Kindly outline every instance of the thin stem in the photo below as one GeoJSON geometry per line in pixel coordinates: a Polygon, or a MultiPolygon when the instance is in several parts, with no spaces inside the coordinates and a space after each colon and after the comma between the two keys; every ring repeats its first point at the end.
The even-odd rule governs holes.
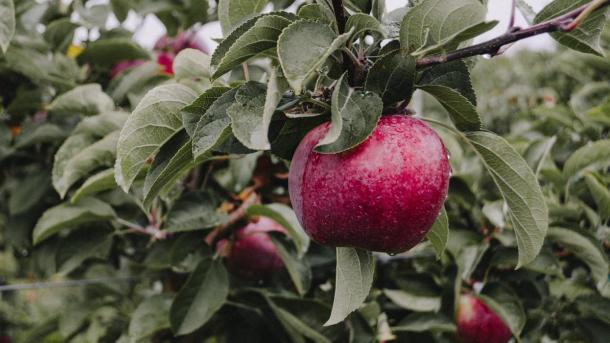
{"type": "Polygon", "coordinates": [[[558,17],[550,19],[547,21],[522,29],[514,30],[510,30],[503,35],[475,45],[447,53],[420,58],[417,62],[417,67],[422,68],[479,55],[483,55],[487,54],[493,56],[497,54],[503,46],[527,38],[545,33],[558,32],[568,32],[574,29],[586,19],[591,13],[604,7],[610,5],[610,0],[596,0],[589,3],[558,17]]]}
{"type": "Polygon", "coordinates": [[[516,0],[512,0],[511,12],[510,17],[508,28],[508,31],[511,31],[513,28],[515,24],[516,8],[516,0]]]}
{"type": "Polygon", "coordinates": [[[248,64],[244,63],[242,63],[242,67],[245,81],[250,81],[249,69],[248,64]]]}
{"type": "Polygon", "coordinates": [[[330,105],[322,101],[317,100],[317,99],[310,98],[306,98],[302,100],[304,102],[313,104],[324,109],[329,110],[331,109],[330,105]]]}

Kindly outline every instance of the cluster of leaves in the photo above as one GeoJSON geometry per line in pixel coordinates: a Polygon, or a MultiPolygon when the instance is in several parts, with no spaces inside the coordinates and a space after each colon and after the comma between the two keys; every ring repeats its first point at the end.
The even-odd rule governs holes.
{"type": "MultiPolygon", "coordinates": [[[[610,81],[603,78],[608,61],[574,52],[485,62],[474,69],[475,88],[469,80],[476,58],[418,69],[417,59],[463,47],[498,23],[485,21],[487,4],[478,0],[422,0],[386,14],[383,1],[345,1],[347,21],[342,23],[329,0],[305,3],[294,13],[282,11],[291,1],[272,1],[275,11],[261,14],[267,1],[220,0],[216,8],[205,1],[111,1],[109,5],[0,0],[0,13],[16,20],[0,22],[0,86],[3,116],[0,131],[0,212],[3,284],[50,279],[77,289],[3,293],[0,302],[0,329],[25,341],[159,341],[213,337],[221,341],[385,341],[393,338],[432,341],[450,340],[456,330],[452,319],[459,294],[473,290],[504,319],[515,336],[534,341],[544,338],[602,340],[608,336],[608,220],[610,216],[608,120],[610,81]],[[315,150],[327,154],[346,152],[366,139],[382,115],[403,111],[410,102],[438,129],[450,153],[453,171],[448,202],[425,242],[403,255],[389,257],[349,248],[330,249],[309,241],[288,205],[286,167],[298,142],[311,128],[330,119],[332,128],[315,150]],[[155,62],[141,64],[108,81],[111,66],[124,60],[151,59],[151,53],[137,45],[125,29],[104,29],[109,14],[123,22],[129,12],[157,15],[171,33],[218,19],[225,36],[212,56],[188,48],[175,57],[172,76],[161,73],[155,62]],[[271,237],[287,269],[261,284],[232,275],[214,251],[214,243],[253,217],[269,216],[287,228],[288,237],[271,237]],[[100,33],[76,57],[69,52],[75,29],[83,27],[100,33]],[[531,61],[557,61],[534,74],[531,61]]],[[[581,52],[603,54],[600,38],[606,13],[598,10],[574,32],[553,35],[562,44],[581,52]]],[[[588,2],[556,0],[530,20],[540,22],[588,2]]]]}

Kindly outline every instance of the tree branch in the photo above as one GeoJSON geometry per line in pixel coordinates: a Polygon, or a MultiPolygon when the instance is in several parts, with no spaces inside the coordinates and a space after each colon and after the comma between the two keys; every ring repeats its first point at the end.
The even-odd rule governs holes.
{"type": "Polygon", "coordinates": [[[345,16],[342,0],[332,0],[333,9],[337,24],[337,27],[339,31],[339,35],[345,32],[346,21],[345,16]]]}
{"type": "Polygon", "coordinates": [[[421,58],[417,62],[417,68],[422,68],[479,55],[489,55],[493,56],[497,54],[503,46],[527,38],[545,33],[558,32],[568,32],[574,29],[586,19],[590,14],[607,6],[610,5],[610,0],[596,0],[589,3],[558,17],[549,20],[523,29],[517,29],[511,30],[500,36],[478,44],[444,54],[434,55],[421,58]]]}

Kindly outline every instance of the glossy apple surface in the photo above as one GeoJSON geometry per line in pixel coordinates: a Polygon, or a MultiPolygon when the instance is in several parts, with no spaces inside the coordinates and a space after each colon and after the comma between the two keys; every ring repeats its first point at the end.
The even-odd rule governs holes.
{"type": "Polygon", "coordinates": [[[312,129],[300,143],[293,157],[290,168],[289,185],[290,198],[297,217],[312,239],[323,245],[356,247],[380,252],[397,253],[410,249],[422,240],[438,216],[447,194],[450,172],[450,167],[444,145],[437,134],[421,120],[402,115],[390,115],[382,117],[373,132],[363,143],[352,149],[338,154],[322,154],[312,151],[329,129],[329,122],[312,129]]]}
{"type": "Polygon", "coordinates": [[[479,299],[471,295],[462,295],[460,298],[457,314],[458,339],[464,343],[505,343],[509,341],[512,335],[507,325],[503,322],[499,316],[495,313],[479,299]]]}

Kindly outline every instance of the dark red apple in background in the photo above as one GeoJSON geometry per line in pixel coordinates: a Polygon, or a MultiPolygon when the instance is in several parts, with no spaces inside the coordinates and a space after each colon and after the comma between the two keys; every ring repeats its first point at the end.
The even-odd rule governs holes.
{"type": "Polygon", "coordinates": [[[283,268],[283,262],[268,234],[270,232],[277,232],[286,233],[285,229],[275,221],[266,217],[259,217],[257,221],[250,223],[244,227],[236,231],[235,236],[235,241],[231,247],[226,246],[229,242],[225,240],[220,241],[217,246],[217,250],[223,255],[227,256],[229,268],[245,278],[252,279],[266,277],[283,268]]]}
{"type": "Polygon", "coordinates": [[[458,338],[465,343],[507,343],[513,335],[507,325],[501,319],[501,318],[479,299],[471,295],[461,295],[457,311],[457,328],[458,338]]]}
{"type": "MultiPolygon", "coordinates": [[[[173,61],[176,55],[181,51],[187,48],[197,49],[203,52],[207,53],[207,49],[203,41],[197,37],[197,31],[189,30],[180,33],[175,38],[171,38],[166,35],[159,38],[155,44],[153,50],[156,55],[157,62],[161,68],[161,72],[168,74],[173,74],[173,61]]],[[[128,69],[139,65],[145,62],[145,60],[125,60],[114,65],[110,73],[110,79],[112,79],[122,72],[128,69]]]]}
{"type": "Polygon", "coordinates": [[[450,167],[444,146],[438,135],[421,120],[402,115],[390,115],[382,117],[373,132],[363,143],[348,151],[337,154],[322,154],[312,151],[329,129],[329,123],[322,124],[309,132],[299,145],[292,159],[289,177],[289,190],[291,202],[299,220],[312,239],[323,245],[356,247],[380,252],[397,253],[411,248],[422,240],[439,214],[447,193],[450,174],[450,167]]]}

